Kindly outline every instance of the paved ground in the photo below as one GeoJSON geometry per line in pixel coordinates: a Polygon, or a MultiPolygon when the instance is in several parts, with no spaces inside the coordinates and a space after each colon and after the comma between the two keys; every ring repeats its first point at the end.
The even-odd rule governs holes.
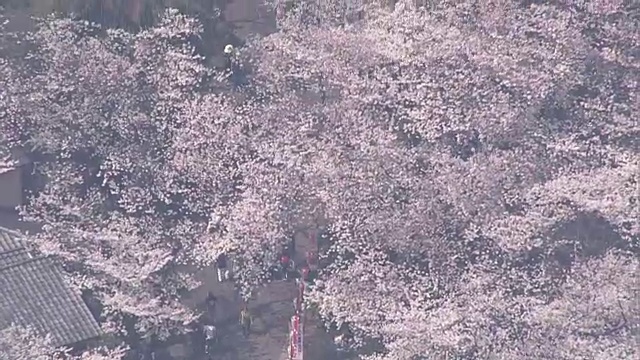
{"type": "MultiPolygon", "coordinates": [[[[280,360],[284,358],[288,334],[288,321],[293,312],[293,305],[292,300],[295,296],[296,290],[294,283],[278,281],[268,284],[257,291],[254,298],[248,304],[254,319],[251,335],[247,338],[242,336],[239,324],[239,313],[242,305],[234,290],[232,282],[218,282],[214,269],[209,267],[196,275],[204,283],[200,287],[191,292],[185,300],[186,304],[192,307],[202,307],[209,291],[213,292],[218,299],[215,316],[221,336],[220,344],[216,359],[241,360],[280,360]]],[[[177,345],[171,350],[175,359],[193,359],[186,349],[179,349],[185,345],[177,345]]]]}
{"type": "Polygon", "coordinates": [[[225,21],[231,25],[236,36],[245,39],[249,36],[255,34],[266,35],[272,33],[276,30],[275,16],[272,10],[264,4],[264,0],[231,0],[227,6],[224,13],[225,21]]]}
{"type": "MultiPolygon", "coordinates": [[[[185,300],[186,304],[193,307],[202,307],[209,291],[213,292],[218,299],[215,317],[222,335],[217,359],[234,360],[285,360],[288,341],[289,321],[294,312],[293,301],[297,294],[295,282],[276,281],[268,284],[258,290],[253,298],[249,303],[249,308],[254,316],[254,322],[251,335],[245,339],[241,334],[238,322],[241,303],[235,293],[232,282],[218,282],[214,268],[208,268],[199,272],[196,277],[203,282],[200,287],[192,291],[185,300]]],[[[305,347],[311,359],[329,360],[333,356],[327,357],[326,351],[330,346],[327,335],[320,329],[314,319],[306,319],[305,324],[305,347]]],[[[296,254],[294,258],[300,265],[304,260],[306,251],[312,250],[315,245],[309,240],[306,234],[301,233],[296,236],[296,254]]],[[[178,349],[181,346],[175,346],[173,350],[174,359],[183,359],[198,360],[188,356],[187,351],[178,349]]]]}

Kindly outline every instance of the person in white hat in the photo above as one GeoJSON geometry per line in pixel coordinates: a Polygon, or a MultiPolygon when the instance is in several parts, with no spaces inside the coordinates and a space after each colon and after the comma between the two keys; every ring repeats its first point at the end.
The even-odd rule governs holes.
{"type": "Polygon", "coordinates": [[[238,86],[242,85],[246,81],[242,65],[239,58],[239,54],[237,49],[233,45],[229,44],[224,47],[225,65],[226,71],[228,72],[229,78],[234,85],[234,86],[238,86]]]}
{"type": "Polygon", "coordinates": [[[237,66],[237,52],[233,45],[229,44],[227,44],[224,49],[225,65],[227,71],[233,72],[233,71],[237,66]]]}

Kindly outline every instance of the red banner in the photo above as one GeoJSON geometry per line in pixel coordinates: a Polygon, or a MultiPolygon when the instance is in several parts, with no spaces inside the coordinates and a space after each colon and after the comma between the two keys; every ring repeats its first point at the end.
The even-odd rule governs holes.
{"type": "Polygon", "coordinates": [[[303,360],[303,328],[301,319],[299,315],[294,315],[291,319],[291,328],[289,350],[290,351],[289,356],[290,360],[303,360]]]}

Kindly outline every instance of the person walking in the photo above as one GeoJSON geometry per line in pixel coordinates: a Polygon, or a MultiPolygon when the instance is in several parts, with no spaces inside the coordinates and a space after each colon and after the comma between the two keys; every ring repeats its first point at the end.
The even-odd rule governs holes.
{"type": "Polygon", "coordinates": [[[240,323],[242,328],[242,332],[245,337],[249,337],[252,320],[251,315],[247,306],[245,305],[241,311],[240,314],[240,323]]]}
{"type": "Polygon", "coordinates": [[[206,300],[206,304],[209,317],[211,321],[214,321],[215,317],[215,313],[217,302],[217,298],[212,292],[208,292],[208,294],[206,300]]]}
{"type": "Polygon", "coordinates": [[[283,253],[281,256],[280,261],[280,265],[282,273],[283,279],[284,280],[288,280],[289,278],[289,274],[291,266],[291,260],[287,253],[283,253]]]}
{"type": "Polygon", "coordinates": [[[222,253],[217,257],[216,262],[217,272],[218,282],[222,282],[229,279],[228,259],[227,258],[226,254],[222,253]]]}
{"type": "Polygon", "coordinates": [[[314,271],[317,270],[318,266],[318,260],[317,253],[314,251],[308,251],[306,254],[306,258],[308,266],[309,266],[310,270],[314,271]]]}
{"type": "Polygon", "coordinates": [[[308,283],[310,278],[310,269],[308,265],[306,265],[300,270],[302,281],[305,281],[303,282],[308,283]]]}
{"type": "Polygon", "coordinates": [[[224,49],[225,67],[229,77],[228,77],[232,84],[237,87],[244,85],[246,82],[246,76],[244,68],[240,59],[239,51],[232,45],[227,44],[224,49]]]}
{"type": "Polygon", "coordinates": [[[336,346],[336,350],[338,354],[339,358],[344,358],[347,356],[348,352],[348,344],[344,334],[341,334],[334,337],[334,342],[336,346]]]}
{"type": "Polygon", "coordinates": [[[205,353],[208,357],[212,356],[215,345],[217,343],[218,339],[217,329],[215,325],[209,324],[211,325],[205,325],[203,329],[205,337],[205,353]]]}

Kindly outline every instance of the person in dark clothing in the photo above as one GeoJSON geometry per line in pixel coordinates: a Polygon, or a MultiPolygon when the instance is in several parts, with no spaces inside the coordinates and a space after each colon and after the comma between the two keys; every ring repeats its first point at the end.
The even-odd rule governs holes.
{"type": "Polygon", "coordinates": [[[223,253],[218,256],[218,257],[216,261],[217,270],[218,282],[222,282],[229,279],[229,274],[227,256],[223,253]]]}
{"type": "Polygon", "coordinates": [[[234,86],[238,87],[244,85],[246,82],[246,77],[245,70],[242,65],[240,61],[238,50],[229,44],[224,47],[225,64],[225,68],[229,75],[229,79],[234,86]]]}
{"type": "Polygon", "coordinates": [[[285,253],[281,255],[280,262],[281,271],[282,271],[284,280],[288,280],[289,278],[289,274],[291,266],[291,260],[289,256],[285,253]]]}
{"type": "Polygon", "coordinates": [[[270,282],[275,280],[279,278],[280,273],[279,268],[280,268],[278,264],[277,263],[271,265],[268,270],[269,277],[268,282],[270,282]]]}
{"type": "Polygon", "coordinates": [[[217,297],[211,292],[209,292],[206,299],[206,304],[209,315],[212,321],[215,317],[215,312],[217,301],[217,297]]]}

